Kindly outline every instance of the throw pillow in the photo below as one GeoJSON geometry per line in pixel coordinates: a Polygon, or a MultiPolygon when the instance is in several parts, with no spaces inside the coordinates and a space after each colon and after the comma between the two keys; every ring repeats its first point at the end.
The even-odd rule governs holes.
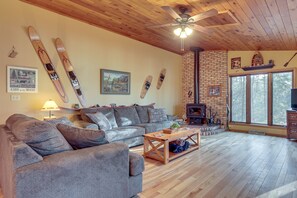
{"type": "Polygon", "coordinates": [[[85,115],[88,113],[93,113],[100,112],[104,114],[109,121],[113,129],[118,127],[115,118],[114,113],[114,109],[110,107],[99,107],[97,108],[85,108],[80,111],[82,119],[87,122],[93,122],[85,115]]]}
{"type": "Polygon", "coordinates": [[[111,123],[109,121],[103,113],[99,112],[95,113],[87,113],[86,116],[88,116],[89,119],[97,125],[98,125],[99,129],[104,130],[104,131],[112,129],[111,123]]]}
{"type": "Polygon", "coordinates": [[[106,139],[105,136],[105,132],[100,130],[85,129],[71,126],[63,124],[58,124],[57,127],[66,139],[74,149],[78,149],[95,146],[101,145],[109,143],[106,139]]]}
{"type": "Polygon", "coordinates": [[[164,121],[167,121],[167,116],[165,110],[166,109],[160,108],[156,109],[148,109],[149,115],[149,122],[152,123],[164,121]]]}
{"type": "Polygon", "coordinates": [[[60,117],[62,118],[58,118],[45,121],[55,126],[60,123],[65,124],[72,126],[74,126],[74,125],[69,119],[65,117],[60,117]]]}
{"type": "Polygon", "coordinates": [[[137,112],[134,106],[129,106],[131,107],[118,107],[114,108],[114,110],[116,121],[119,127],[140,124],[140,120],[138,116],[137,112]]]}
{"type": "Polygon", "coordinates": [[[16,114],[11,116],[7,119],[7,123],[11,123],[11,128],[12,133],[16,136],[16,138],[26,143],[27,144],[40,155],[43,156],[49,155],[60,152],[65,151],[72,150],[72,148],[65,139],[59,131],[52,125],[44,121],[37,120],[37,119],[25,116],[20,116],[16,114]],[[10,122],[13,120],[15,121],[12,123],[10,122]]]}
{"type": "Polygon", "coordinates": [[[152,105],[141,106],[139,105],[140,106],[135,106],[136,109],[140,120],[142,124],[143,123],[147,123],[149,122],[149,118],[148,111],[149,108],[152,109],[155,107],[152,105]]]}
{"type": "Polygon", "coordinates": [[[14,114],[9,117],[8,118],[6,121],[6,126],[11,130],[12,130],[12,126],[16,123],[18,122],[22,122],[26,120],[30,120],[34,119],[34,118],[27,116],[23,114],[14,114]]]}

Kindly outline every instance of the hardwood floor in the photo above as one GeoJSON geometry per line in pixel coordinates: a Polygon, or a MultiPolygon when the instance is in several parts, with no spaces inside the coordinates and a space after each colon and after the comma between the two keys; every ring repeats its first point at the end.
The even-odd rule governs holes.
{"type": "MultiPolygon", "coordinates": [[[[201,141],[202,145],[200,149],[186,155],[170,162],[166,165],[154,160],[149,159],[145,159],[145,169],[143,183],[143,192],[139,194],[140,198],[177,198],[188,197],[194,198],[207,197],[212,198],[216,197],[220,198],[227,197],[257,197],[261,198],[272,197],[282,197],[286,198],[297,197],[297,142],[288,140],[283,138],[245,134],[241,133],[226,132],[217,135],[202,137],[201,141]]],[[[142,154],[143,150],[142,146],[131,149],[133,151],[142,154]]],[[[3,197],[0,188],[0,198],[3,197]]]]}
{"type": "MultiPolygon", "coordinates": [[[[139,196],[142,198],[153,198],[162,197],[167,198],[198,197],[220,197],[287,197],[297,197],[297,142],[288,140],[284,138],[254,135],[230,132],[225,132],[218,135],[203,137],[201,141],[202,145],[201,149],[192,152],[165,165],[160,162],[149,159],[145,159],[145,169],[143,183],[143,191],[139,196]]],[[[142,147],[137,147],[130,150],[135,152],[142,153],[142,147]]]]}

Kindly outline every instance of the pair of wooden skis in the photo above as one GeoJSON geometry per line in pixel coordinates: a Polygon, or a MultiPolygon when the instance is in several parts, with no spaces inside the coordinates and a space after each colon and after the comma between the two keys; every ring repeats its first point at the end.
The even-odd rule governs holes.
{"type": "MultiPolygon", "coordinates": [[[[150,74],[145,80],[143,84],[142,90],[141,91],[140,98],[144,98],[151,85],[151,83],[153,78],[150,74]]],[[[166,69],[162,69],[160,73],[159,78],[157,84],[157,89],[160,89],[163,82],[165,78],[166,73],[166,69]]]]}
{"type": "MultiPolygon", "coordinates": [[[[28,26],[28,34],[32,44],[44,67],[55,88],[63,101],[66,103],[69,101],[66,93],[61,81],[51,60],[42,42],[40,37],[32,26],[28,26]]],[[[57,38],[55,41],[55,46],[68,77],[76,95],[82,107],[86,107],[86,101],[81,89],[81,87],[68,56],[68,55],[64,46],[61,40],[62,39],[57,38]]]]}

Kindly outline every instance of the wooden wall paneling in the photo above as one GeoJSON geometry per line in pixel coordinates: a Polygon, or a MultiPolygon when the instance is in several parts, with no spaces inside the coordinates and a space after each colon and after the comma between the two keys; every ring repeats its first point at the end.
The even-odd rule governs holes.
{"type": "Polygon", "coordinates": [[[281,17],[287,34],[288,39],[288,43],[291,49],[296,49],[297,46],[296,45],[295,35],[294,32],[290,15],[288,6],[287,1],[281,0],[276,0],[277,6],[281,17]]]}
{"type": "Polygon", "coordinates": [[[241,7],[244,12],[253,24],[256,29],[257,32],[262,35],[264,39],[267,34],[265,30],[264,30],[262,26],[259,22],[257,16],[252,12],[256,9],[255,7],[252,11],[245,0],[237,0],[238,3],[241,7]]]}
{"type": "MultiPolygon", "coordinates": [[[[269,8],[273,18],[275,22],[281,37],[283,41],[286,48],[291,49],[291,43],[290,45],[289,40],[284,23],[283,24],[282,18],[279,11],[277,4],[275,0],[266,0],[268,7],[269,8]]],[[[289,25],[291,24],[287,24],[285,25],[289,25]]],[[[285,2],[284,0],[283,2],[285,2]]]]}
{"type": "Polygon", "coordinates": [[[188,51],[190,46],[199,46],[207,50],[293,50],[297,48],[297,2],[290,0],[218,0],[214,1],[204,0],[199,1],[195,0],[179,0],[175,1],[167,0],[149,0],[145,1],[133,0],[120,0],[116,1],[106,0],[97,1],[93,0],[73,0],[69,1],[61,0],[50,1],[46,0],[20,0],[43,8],[87,23],[131,38],[178,54],[182,54],[188,51]],[[235,25],[217,26],[216,23],[223,23],[219,16],[201,22],[201,24],[208,24],[213,25],[213,33],[208,35],[197,31],[186,39],[186,48],[185,52],[180,51],[180,42],[172,33],[174,27],[152,28],[147,28],[147,26],[169,23],[173,22],[172,17],[164,11],[160,6],[171,6],[178,12],[178,6],[183,5],[191,9],[190,15],[192,16],[215,7],[220,12],[231,12],[241,24],[235,25]]]}
{"type": "Polygon", "coordinates": [[[281,41],[281,37],[279,35],[278,29],[276,28],[275,23],[272,17],[269,9],[265,1],[262,1],[250,0],[254,2],[253,6],[254,6],[258,7],[262,14],[270,30],[268,33],[269,37],[270,35],[270,39],[269,41],[271,44],[271,46],[273,49],[280,48],[284,45],[283,44],[281,41]],[[270,33],[271,31],[271,35],[270,33]]]}
{"type": "MultiPolygon", "coordinates": [[[[291,21],[297,21],[297,2],[295,1],[287,0],[289,9],[289,13],[290,15],[291,21]]],[[[295,37],[295,40],[297,40],[297,23],[293,23],[292,25],[295,37]]]]}

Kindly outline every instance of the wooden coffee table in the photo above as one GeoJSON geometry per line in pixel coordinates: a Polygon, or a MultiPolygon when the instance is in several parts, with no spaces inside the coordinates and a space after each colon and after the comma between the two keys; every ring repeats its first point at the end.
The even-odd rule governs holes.
{"type": "Polygon", "coordinates": [[[195,150],[199,149],[200,145],[200,129],[193,129],[187,128],[178,131],[171,134],[166,134],[161,131],[151,133],[147,134],[144,135],[144,157],[152,158],[160,161],[166,164],[170,161],[188,153],[194,150],[195,150]],[[181,138],[191,141],[189,149],[180,153],[175,153],[169,152],[169,142],[174,141],[181,138]],[[192,139],[195,135],[197,138],[197,140],[192,139]],[[152,143],[155,141],[159,143],[156,144],[152,143]]]}

